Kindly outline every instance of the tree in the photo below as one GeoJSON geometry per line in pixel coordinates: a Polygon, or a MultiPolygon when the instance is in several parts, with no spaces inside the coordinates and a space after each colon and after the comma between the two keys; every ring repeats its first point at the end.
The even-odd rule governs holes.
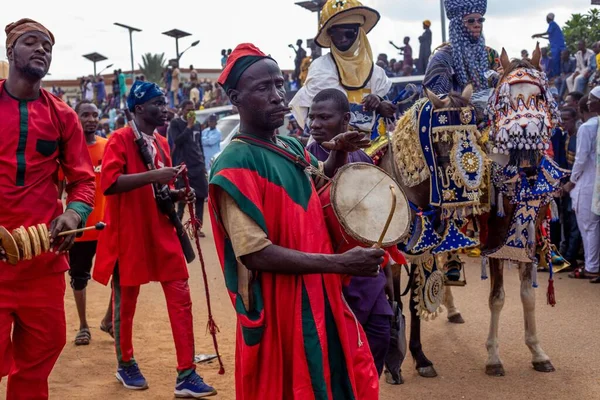
{"type": "Polygon", "coordinates": [[[567,46],[572,53],[576,52],[579,41],[584,39],[589,48],[594,43],[600,40],[600,10],[595,8],[590,10],[585,14],[572,14],[571,19],[567,22],[563,28],[565,39],[567,46]]]}
{"type": "Polygon", "coordinates": [[[143,73],[147,81],[158,83],[161,83],[163,71],[166,63],[164,53],[158,54],[147,53],[142,56],[142,64],[138,64],[140,69],[143,73]]]}

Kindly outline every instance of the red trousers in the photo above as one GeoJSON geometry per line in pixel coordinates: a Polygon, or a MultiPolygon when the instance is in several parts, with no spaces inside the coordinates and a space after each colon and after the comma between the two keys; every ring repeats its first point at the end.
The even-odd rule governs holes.
{"type": "MultiPolygon", "coordinates": [[[[169,317],[177,355],[177,369],[180,373],[195,369],[194,358],[194,341],[192,307],[189,285],[187,280],[176,280],[174,281],[161,282],[166,300],[169,317]]],[[[115,345],[118,362],[125,365],[135,362],[132,339],[133,322],[140,286],[121,286],[117,265],[113,275],[113,325],[115,340],[115,345]]]]}
{"type": "MultiPolygon", "coordinates": [[[[66,342],[66,325],[64,307],[65,284],[65,274],[61,272],[34,279],[18,281],[0,282],[0,379],[4,376],[8,375],[6,400],[35,400],[48,398],[48,378],[66,342]]],[[[19,268],[2,265],[0,268],[19,268]]]]}

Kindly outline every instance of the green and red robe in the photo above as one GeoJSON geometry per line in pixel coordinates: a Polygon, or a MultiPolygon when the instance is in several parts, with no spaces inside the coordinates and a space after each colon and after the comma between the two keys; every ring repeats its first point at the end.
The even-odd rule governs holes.
{"type": "MultiPolygon", "coordinates": [[[[227,288],[238,316],[236,352],[236,399],[241,400],[313,400],[374,400],[378,398],[378,377],[364,332],[342,297],[342,276],[329,274],[291,275],[261,272],[253,282],[256,310],[247,311],[238,293],[237,262],[232,245],[219,219],[216,199],[220,190],[226,191],[243,211],[262,228],[271,242],[276,245],[308,253],[332,254],[332,248],[323,216],[322,207],[314,185],[308,174],[280,155],[256,145],[234,140],[219,157],[212,168],[209,190],[211,217],[217,250],[224,273],[227,288]]],[[[307,153],[296,139],[281,137],[288,150],[317,166],[317,161],[307,153]]]]}

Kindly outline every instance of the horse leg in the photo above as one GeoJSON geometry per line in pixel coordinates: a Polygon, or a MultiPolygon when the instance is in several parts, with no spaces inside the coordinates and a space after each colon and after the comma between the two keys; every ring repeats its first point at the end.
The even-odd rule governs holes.
{"type": "Polygon", "coordinates": [[[491,313],[491,319],[488,338],[486,345],[488,353],[488,358],[486,362],[486,374],[492,376],[505,376],[503,364],[499,356],[498,334],[500,314],[504,305],[505,295],[503,285],[503,269],[502,260],[490,258],[489,260],[491,289],[489,299],[489,306],[491,313]]]}
{"type": "MultiPolygon", "coordinates": [[[[413,286],[411,288],[409,307],[411,315],[411,322],[409,346],[410,351],[416,364],[416,368],[420,376],[429,378],[436,377],[437,373],[434,368],[432,363],[423,353],[421,341],[421,320],[417,312],[418,306],[412,294],[416,288],[416,283],[413,282],[413,286]]],[[[411,275],[416,274],[416,266],[412,264],[411,271],[411,275]]]]}
{"type": "Polygon", "coordinates": [[[456,307],[454,303],[453,293],[452,292],[451,287],[446,285],[444,288],[444,306],[446,307],[448,314],[448,321],[452,323],[461,324],[466,323],[462,317],[460,311],[456,307]]]}
{"type": "Polygon", "coordinates": [[[535,370],[541,372],[553,372],[555,370],[549,358],[540,346],[537,334],[535,314],[535,291],[532,285],[532,268],[536,268],[533,263],[519,263],[519,269],[521,284],[520,291],[524,314],[525,342],[532,354],[532,363],[535,370]]]}

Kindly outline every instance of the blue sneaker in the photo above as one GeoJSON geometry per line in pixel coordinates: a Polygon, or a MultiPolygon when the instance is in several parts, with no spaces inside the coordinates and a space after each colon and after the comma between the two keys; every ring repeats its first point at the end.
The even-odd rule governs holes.
{"type": "Polygon", "coordinates": [[[148,388],[148,384],[146,380],[142,374],[136,362],[129,366],[119,365],[116,375],[117,380],[121,382],[125,388],[132,390],[143,390],[148,388]]]}
{"type": "Polygon", "coordinates": [[[183,378],[178,378],[176,384],[174,393],[176,398],[201,398],[216,395],[217,391],[212,387],[206,384],[200,376],[193,370],[190,374],[183,378]]]}

